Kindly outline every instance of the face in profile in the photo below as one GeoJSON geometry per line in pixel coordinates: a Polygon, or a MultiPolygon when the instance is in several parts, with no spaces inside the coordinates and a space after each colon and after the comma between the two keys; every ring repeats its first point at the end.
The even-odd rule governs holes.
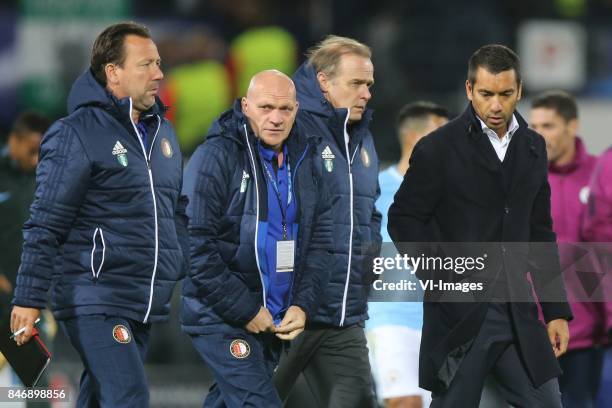
{"type": "Polygon", "coordinates": [[[288,137],[294,123],[298,107],[295,88],[291,80],[283,74],[272,71],[264,71],[253,78],[246,97],[242,98],[242,109],[254,133],[266,145],[277,151],[281,149],[283,143],[288,137]]]}
{"type": "Polygon", "coordinates": [[[572,146],[574,142],[574,138],[577,130],[577,120],[573,119],[567,122],[556,110],[550,108],[540,107],[531,110],[530,126],[538,133],[544,137],[546,145],[548,161],[553,163],[560,159],[572,146]]]}
{"type": "Polygon", "coordinates": [[[516,72],[512,70],[503,71],[497,74],[493,74],[481,66],[477,70],[474,83],[472,85],[468,79],[466,82],[466,94],[478,116],[489,128],[496,132],[499,136],[503,136],[507,130],[508,124],[511,119],[517,104],[521,96],[521,86],[517,81],[516,72]]]}
{"type": "Polygon", "coordinates": [[[112,92],[118,98],[132,97],[133,102],[133,108],[140,112],[146,111],[155,104],[155,97],[158,93],[163,74],[160,67],[161,61],[156,45],[151,39],[128,34],[124,40],[124,47],[125,59],[123,65],[113,64],[108,64],[112,67],[107,67],[107,81],[112,92]]]}
{"type": "Polygon", "coordinates": [[[374,82],[373,74],[374,68],[371,59],[353,54],[345,54],[341,56],[339,65],[337,71],[334,76],[330,77],[320,71],[317,76],[321,89],[327,99],[335,109],[344,108],[350,109],[350,113],[349,122],[355,122],[361,120],[362,116],[371,97],[370,88],[374,82]]]}

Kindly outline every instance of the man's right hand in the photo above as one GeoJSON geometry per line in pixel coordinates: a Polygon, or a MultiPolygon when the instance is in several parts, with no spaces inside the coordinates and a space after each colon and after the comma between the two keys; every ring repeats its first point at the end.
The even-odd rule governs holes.
{"type": "Polygon", "coordinates": [[[272,317],[268,309],[262,306],[257,314],[246,326],[246,330],[252,333],[273,332],[275,328],[274,322],[272,317]]]}
{"type": "Polygon", "coordinates": [[[14,306],[12,310],[10,326],[13,333],[24,327],[26,328],[24,332],[15,337],[16,344],[20,346],[26,343],[30,340],[36,319],[38,319],[40,313],[39,309],[18,306],[14,306]]]}

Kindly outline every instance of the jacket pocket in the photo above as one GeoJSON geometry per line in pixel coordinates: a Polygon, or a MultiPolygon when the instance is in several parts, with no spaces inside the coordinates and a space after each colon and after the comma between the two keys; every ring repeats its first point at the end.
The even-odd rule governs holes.
{"type": "Polygon", "coordinates": [[[92,274],[94,280],[98,280],[99,276],[104,264],[105,258],[106,246],[104,238],[103,230],[100,228],[96,228],[93,235],[92,240],[92,248],[91,252],[90,263],[92,274]]]}

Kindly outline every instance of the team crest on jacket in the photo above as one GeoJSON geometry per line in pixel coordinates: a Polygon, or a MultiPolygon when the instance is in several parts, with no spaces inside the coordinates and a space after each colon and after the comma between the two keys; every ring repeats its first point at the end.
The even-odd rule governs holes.
{"type": "Polygon", "coordinates": [[[113,337],[116,341],[120,343],[125,344],[129,343],[131,340],[131,336],[129,331],[126,326],[122,325],[116,325],[113,329],[113,337]]]}
{"type": "Polygon", "coordinates": [[[587,204],[590,192],[590,190],[589,186],[585,186],[583,187],[582,187],[579,193],[579,199],[582,204],[587,204]]]}
{"type": "Polygon", "coordinates": [[[333,160],[335,159],[335,155],[332,152],[328,144],[324,149],[321,155],[322,159],[323,157],[325,167],[327,171],[331,173],[333,170],[333,160]]]}
{"type": "Polygon", "coordinates": [[[360,154],[362,162],[365,167],[370,167],[371,163],[371,160],[367,151],[365,147],[362,147],[361,150],[360,154]]]}
{"type": "Polygon", "coordinates": [[[240,193],[244,193],[247,189],[248,183],[250,176],[245,170],[243,170],[242,179],[240,187],[240,193]]]}
{"type": "Polygon", "coordinates": [[[122,166],[127,167],[128,164],[127,151],[121,143],[120,141],[117,141],[113,148],[112,153],[117,159],[117,160],[122,166]]]}
{"type": "Polygon", "coordinates": [[[236,339],[231,342],[230,347],[230,352],[232,356],[238,359],[244,359],[250,355],[250,346],[245,340],[241,339],[236,339]]]}
{"type": "Polygon", "coordinates": [[[162,154],[167,158],[171,158],[173,155],[173,150],[171,145],[168,139],[164,137],[161,141],[161,146],[162,154]]]}

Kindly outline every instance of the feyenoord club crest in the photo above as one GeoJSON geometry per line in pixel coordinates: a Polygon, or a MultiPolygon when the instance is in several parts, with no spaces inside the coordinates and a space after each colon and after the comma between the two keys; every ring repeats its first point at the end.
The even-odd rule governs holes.
{"type": "Polygon", "coordinates": [[[116,341],[120,343],[125,344],[129,343],[131,340],[131,336],[129,330],[123,325],[116,325],[113,329],[113,336],[116,341]]]}
{"type": "Polygon", "coordinates": [[[361,148],[361,152],[360,154],[362,162],[365,167],[369,167],[371,163],[371,161],[368,153],[364,146],[361,148]]]}
{"type": "Polygon", "coordinates": [[[587,204],[590,193],[590,189],[589,186],[583,186],[579,193],[579,199],[582,204],[587,204]]]}
{"type": "Polygon", "coordinates": [[[127,167],[128,164],[127,151],[121,143],[120,141],[117,141],[112,151],[112,154],[116,157],[118,161],[122,166],[127,167]]]}
{"type": "Polygon", "coordinates": [[[231,342],[230,347],[230,352],[232,356],[238,359],[244,359],[250,355],[250,346],[245,340],[241,339],[236,339],[231,342]]]}
{"type": "Polygon", "coordinates": [[[333,160],[335,159],[335,155],[332,152],[328,144],[323,151],[321,156],[322,156],[326,170],[331,173],[333,170],[333,160]]]}
{"type": "Polygon", "coordinates": [[[164,137],[161,141],[161,146],[162,154],[167,158],[171,158],[173,155],[173,150],[171,145],[168,139],[164,137]]]}

